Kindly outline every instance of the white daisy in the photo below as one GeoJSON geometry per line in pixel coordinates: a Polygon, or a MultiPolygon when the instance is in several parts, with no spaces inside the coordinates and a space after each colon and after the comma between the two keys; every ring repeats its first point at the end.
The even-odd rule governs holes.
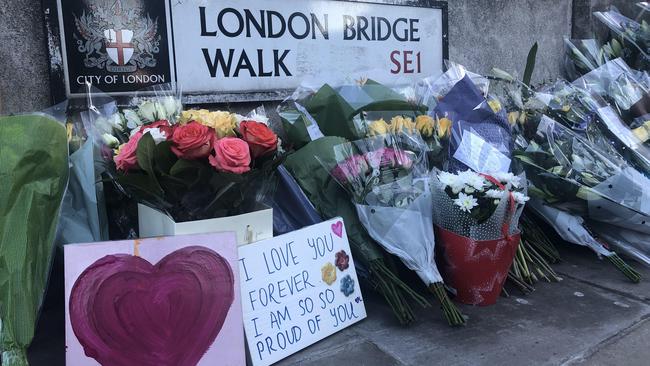
{"type": "Polygon", "coordinates": [[[448,187],[455,186],[459,180],[458,176],[448,172],[441,172],[438,174],[438,178],[442,185],[443,184],[445,187],[450,186],[448,187]]]}
{"type": "Polygon", "coordinates": [[[459,206],[462,211],[471,212],[472,209],[478,205],[477,199],[470,195],[467,195],[461,192],[458,197],[459,198],[454,199],[454,204],[458,206],[459,206]]]}

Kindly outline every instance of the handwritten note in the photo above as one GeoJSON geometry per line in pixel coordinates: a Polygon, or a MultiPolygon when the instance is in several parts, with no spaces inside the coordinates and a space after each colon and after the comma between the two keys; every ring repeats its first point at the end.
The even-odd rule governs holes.
{"type": "Polygon", "coordinates": [[[270,239],[239,247],[239,263],[245,330],[252,363],[256,366],[270,365],[316,342],[365,318],[366,313],[343,221],[338,218],[270,239]]]}

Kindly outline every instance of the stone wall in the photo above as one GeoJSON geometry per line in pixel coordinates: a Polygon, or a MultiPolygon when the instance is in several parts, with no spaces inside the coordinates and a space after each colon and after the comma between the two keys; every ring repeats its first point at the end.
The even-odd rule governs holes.
{"type": "MultiPolygon", "coordinates": [[[[449,34],[451,59],[479,72],[487,72],[494,66],[522,75],[527,54],[534,41],[539,42],[538,61],[534,80],[538,81],[555,77],[561,74],[563,45],[562,38],[566,36],[590,36],[593,22],[592,11],[603,9],[612,3],[620,7],[623,12],[639,14],[632,0],[449,0],[449,34]]],[[[0,6],[0,114],[37,110],[47,107],[50,103],[49,78],[49,65],[41,3],[37,0],[3,0],[0,6]]],[[[238,110],[248,110],[253,104],[237,105],[238,110]]],[[[275,103],[267,103],[267,109],[273,109],[275,103]]]]}

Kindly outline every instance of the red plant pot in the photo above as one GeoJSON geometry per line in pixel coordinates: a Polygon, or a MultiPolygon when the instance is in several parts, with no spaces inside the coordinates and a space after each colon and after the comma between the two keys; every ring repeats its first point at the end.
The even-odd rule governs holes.
{"type": "Polygon", "coordinates": [[[496,240],[478,241],[457,234],[436,226],[438,255],[439,267],[445,283],[455,292],[455,300],[465,304],[484,306],[496,303],[506,279],[520,241],[520,232],[509,237],[496,240]]]}

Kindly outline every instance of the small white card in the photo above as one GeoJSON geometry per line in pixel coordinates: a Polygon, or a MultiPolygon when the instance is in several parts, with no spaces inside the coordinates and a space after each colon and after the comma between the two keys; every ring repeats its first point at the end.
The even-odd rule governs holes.
{"type": "Polygon", "coordinates": [[[493,173],[497,172],[508,173],[510,166],[512,160],[478,135],[468,130],[464,130],[462,140],[453,157],[478,173],[493,173]]]}
{"type": "Polygon", "coordinates": [[[295,102],[295,106],[298,111],[302,113],[302,114],[306,119],[306,125],[307,131],[312,141],[325,136],[320,129],[317,122],[306,109],[299,104],[295,102]]]}
{"type": "Polygon", "coordinates": [[[280,236],[239,247],[239,264],[244,325],[252,365],[259,366],[270,365],[365,318],[366,313],[342,218],[336,218],[331,220],[280,236]]]}

